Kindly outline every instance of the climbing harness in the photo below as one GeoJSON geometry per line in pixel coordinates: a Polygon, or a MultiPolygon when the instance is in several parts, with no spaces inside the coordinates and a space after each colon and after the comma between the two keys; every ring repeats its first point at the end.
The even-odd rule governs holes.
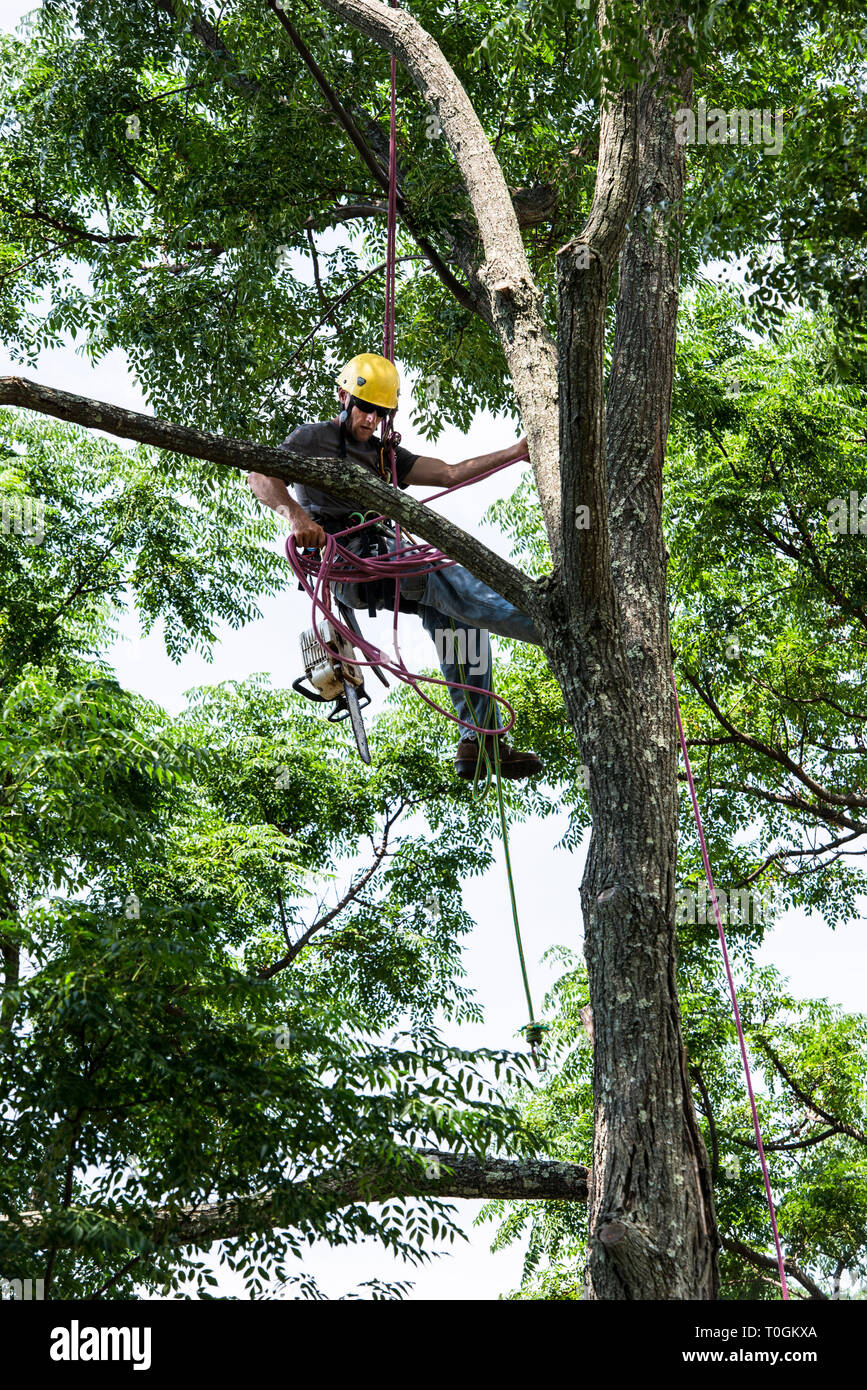
{"type": "MultiPolygon", "coordinates": [[[[394,588],[394,612],[407,611],[407,600],[400,595],[401,579],[415,578],[452,566],[455,562],[434,547],[409,537],[409,543],[395,528],[395,549],[386,555],[357,556],[345,543],[368,528],[388,522],[383,515],[368,514],[365,520],[340,532],[328,534],[322,551],[297,552],[290,534],[286,541],[285,554],[301,588],[312,602],[315,638],[338,661],[343,653],[330,647],[327,633],[319,626],[318,615],[362,654],[353,659],[357,667],[376,667],[409,684],[426,703],[449,719],[477,733],[491,732],[489,728],[460,720],[454,712],[438,704],[423,692],[421,685],[435,685],[465,690],[471,694],[488,696],[487,690],[469,683],[446,682],[443,678],[412,673],[403,662],[395,636],[393,657],[386,654],[366,639],[348,620],[348,610],[344,602],[338,605],[342,617],[337,617],[330,590],[336,585],[362,585],[377,581],[392,581],[394,588]]],[[[514,710],[504,697],[494,694],[493,698],[506,718],[501,728],[507,732],[514,724],[514,710]]],[[[459,483],[421,500],[425,504],[468,484],[459,483]]]]}
{"type": "Polygon", "coordinates": [[[672,686],[674,693],[676,718],[706,878],[710,893],[724,961],[750,1103],[757,1148],[759,1154],[774,1240],[783,1300],[788,1300],[789,1296],[773,1198],[753,1088],[751,1074],[735,987],[707,849],[683,727],[675,680],[672,673],[672,686]]]}

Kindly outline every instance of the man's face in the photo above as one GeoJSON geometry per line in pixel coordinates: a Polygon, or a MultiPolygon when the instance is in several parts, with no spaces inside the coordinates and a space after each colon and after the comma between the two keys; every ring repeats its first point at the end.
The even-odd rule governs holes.
{"type": "MultiPolygon", "coordinates": [[[[358,442],[367,442],[375,431],[379,422],[376,409],[372,407],[368,410],[362,409],[353,403],[347,421],[347,429],[358,442]]],[[[342,408],[348,408],[349,397],[347,393],[341,392],[340,397],[342,408]]]]}

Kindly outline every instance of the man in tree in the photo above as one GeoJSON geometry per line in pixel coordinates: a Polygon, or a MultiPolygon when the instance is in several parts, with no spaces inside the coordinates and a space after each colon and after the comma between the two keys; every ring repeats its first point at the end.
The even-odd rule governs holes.
{"type": "MultiPolygon", "coordinates": [[[[541,772],[542,762],[535,754],[512,749],[502,734],[496,702],[458,687],[469,684],[489,693],[492,687],[489,631],[537,644],[541,641],[531,619],[460,565],[429,573],[401,580],[400,609],[418,613],[436,646],[440,666],[463,730],[454,761],[458,777],[473,779],[478,757],[477,733],[469,724],[492,730],[485,741],[498,739],[501,775],[516,781],[541,772]]],[[[336,380],[340,415],[329,421],[301,425],[285,440],[285,446],[314,457],[350,459],[388,480],[391,476],[386,448],[374,435],[378,422],[394,414],[398,404],[399,378],[392,361],[375,354],[359,354],[346,364],[336,380]]],[[[298,484],[296,501],[281,480],[251,472],[248,480],[257,499],[289,519],[296,546],[318,548],[325,544],[326,533],[341,533],[355,524],[351,501],[298,484]]],[[[449,487],[481,476],[499,466],[527,456],[525,438],[513,446],[450,465],[439,458],[415,455],[397,444],[395,458],[397,485],[449,487]]],[[[393,590],[388,582],[335,585],[338,596],[352,607],[393,607],[393,590]]],[[[348,549],[363,555],[371,540],[369,528],[348,540],[348,549]]],[[[380,523],[379,530],[390,554],[397,548],[393,528],[380,523]]]]}

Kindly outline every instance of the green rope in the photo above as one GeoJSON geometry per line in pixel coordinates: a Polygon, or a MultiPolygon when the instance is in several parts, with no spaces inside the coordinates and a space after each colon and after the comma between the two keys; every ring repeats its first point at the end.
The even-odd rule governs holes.
{"type": "MultiPolygon", "coordinates": [[[[531,994],[522,942],[510,852],[500,766],[499,737],[492,738],[499,818],[502,834],[512,914],[524,990],[529,1012],[529,1022],[524,1029],[526,1041],[535,1050],[548,1026],[536,1021],[531,994]]],[[[477,739],[479,747],[473,783],[473,798],[481,801],[486,798],[492,782],[491,763],[483,735],[477,739]],[[486,767],[486,778],[483,791],[476,792],[483,761],[486,767]]],[[[487,708],[482,723],[486,729],[492,713],[493,700],[492,694],[488,696],[487,708]]],[[[458,663],[462,684],[469,684],[459,654],[458,663]]],[[[467,691],[466,696],[468,704],[476,711],[467,691]]],[[[453,634],[456,638],[454,623],[450,616],[450,622],[453,634]]],[[[458,642],[454,642],[454,650],[459,651],[458,642]]],[[[490,686],[493,693],[493,679],[490,686]]]]}
{"type": "Polygon", "coordinates": [[[500,769],[499,741],[496,736],[493,740],[498,806],[503,839],[505,859],[515,933],[523,982],[529,1013],[528,1029],[533,1026],[535,1016],[526,967],[522,943],[511,862],[500,769]]]}

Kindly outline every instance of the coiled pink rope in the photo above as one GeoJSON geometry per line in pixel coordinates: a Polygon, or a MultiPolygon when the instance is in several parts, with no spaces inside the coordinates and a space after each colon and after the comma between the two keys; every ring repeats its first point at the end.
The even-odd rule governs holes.
{"type": "MultiPolygon", "coordinates": [[[[420,683],[435,684],[491,699],[499,705],[506,721],[501,727],[505,733],[513,727],[515,711],[505,698],[482,687],[411,672],[400,657],[397,639],[397,622],[400,579],[422,575],[449,567],[456,563],[433,546],[426,543],[403,544],[399,533],[395,552],[387,556],[358,557],[339,542],[384,520],[385,516],[376,516],[334,535],[328,535],[321,556],[299,552],[290,534],[285,543],[286,557],[302,588],[312,601],[314,631],[320,644],[329,655],[341,660],[342,654],[330,646],[317,623],[317,614],[321,614],[341,636],[363,653],[363,659],[352,658],[357,666],[379,666],[407,684],[431,707],[465,729],[478,733],[490,732],[489,728],[459,718],[455,713],[431,700],[420,687],[420,683]],[[395,579],[395,659],[388,657],[373,644],[360,637],[342,621],[333,610],[329,586],[338,583],[363,583],[381,579],[395,579]]],[[[421,499],[426,504],[478,480],[470,479],[421,499]]],[[[517,461],[513,460],[488,471],[486,478],[517,461]]]]}
{"type": "Polygon", "coordinates": [[[755,1135],[761,1164],[775,1247],[783,1300],[788,1300],[789,1296],[771,1188],[752,1083],[751,1074],[733,976],[730,964],[726,941],[718,905],[684,732],[675,681],[672,673],[672,684],[675,700],[675,708],[681,747],[684,759],[707,882],[710,889],[712,904],[719,935],[735,1020],[751,1108],[755,1135]]]}

